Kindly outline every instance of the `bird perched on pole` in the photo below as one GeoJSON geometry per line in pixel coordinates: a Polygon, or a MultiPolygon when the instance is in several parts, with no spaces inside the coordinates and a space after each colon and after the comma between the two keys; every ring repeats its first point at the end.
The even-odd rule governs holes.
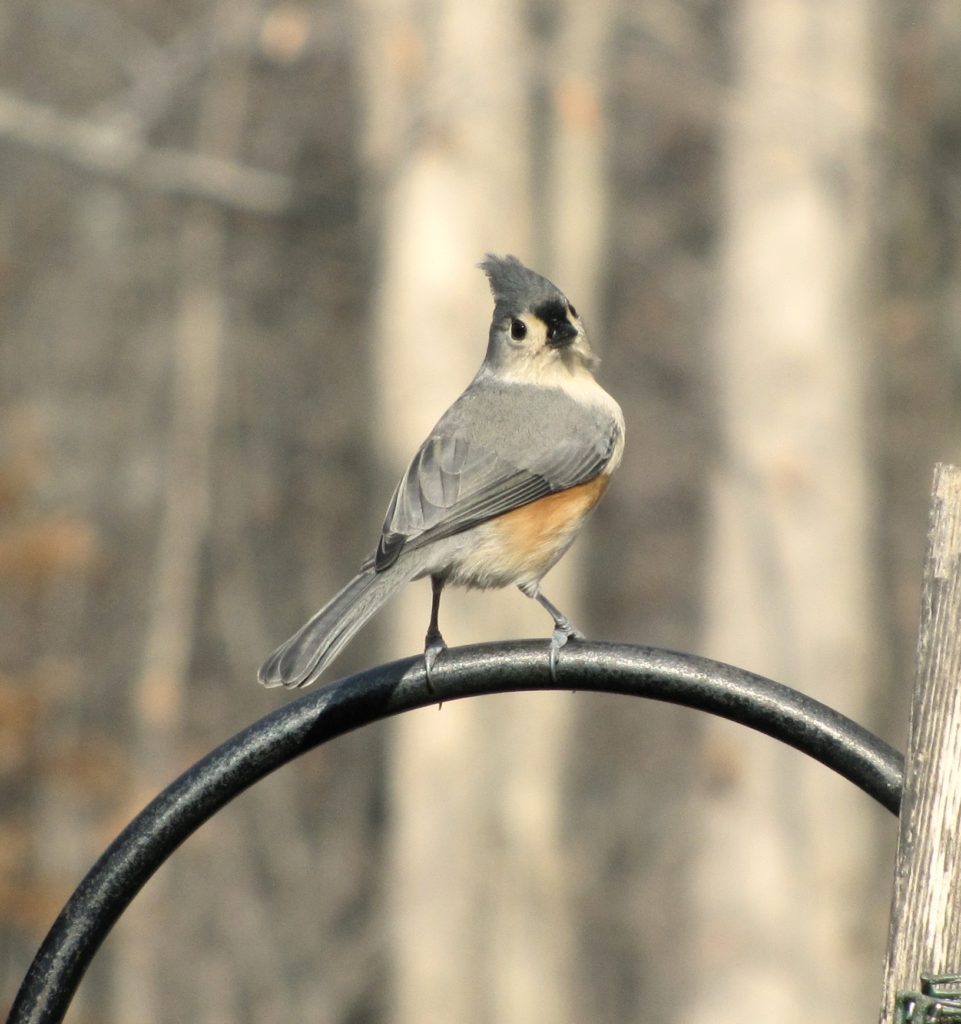
{"type": "Polygon", "coordinates": [[[570,547],[585,519],[601,497],[622,457],[625,424],[619,405],[593,378],[598,362],[574,306],[556,286],[512,257],[489,256],[480,264],[489,281],[495,304],[485,359],[469,386],[443,415],[414,456],[390,500],[378,546],[353,579],[266,660],[257,677],[265,686],[304,687],[314,682],[364,624],[398,588],[412,579],[431,577],[432,603],[424,655],[428,681],[437,656],[447,648],[437,621],[441,595],[446,584],[486,589],[514,585],[545,608],[555,622],[549,650],[552,675],[558,655],[569,638],[582,638],[566,616],[541,593],[540,580],[570,547]]]}

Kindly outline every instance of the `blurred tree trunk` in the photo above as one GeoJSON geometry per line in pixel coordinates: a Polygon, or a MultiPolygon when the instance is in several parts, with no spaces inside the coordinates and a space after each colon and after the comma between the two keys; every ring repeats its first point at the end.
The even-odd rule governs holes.
{"type": "MultiPolygon", "coordinates": [[[[713,338],[721,448],[713,483],[713,521],[707,570],[706,653],[785,681],[863,720],[870,705],[875,610],[871,602],[871,507],[864,422],[865,390],[870,372],[868,335],[869,183],[866,147],[874,112],[871,9],[861,1],[840,5],[800,0],[742,0],[733,21],[734,88],[723,136],[724,193],[720,312],[713,338]]],[[[884,926],[867,886],[871,853],[870,812],[861,794],[795,753],[725,723],[709,722],[705,732],[701,852],[694,876],[697,917],[692,955],[699,983],[683,1020],[723,1024],[752,1016],[785,1024],[821,1018],[871,1019],[884,926]]]]}
{"type": "Polygon", "coordinates": [[[961,371],[961,211],[958,169],[961,164],[961,59],[961,7],[952,0],[931,0],[919,5],[887,4],[878,64],[885,71],[885,143],[881,161],[885,211],[878,261],[884,285],[878,306],[879,390],[878,472],[882,488],[878,551],[886,582],[885,633],[891,645],[888,690],[880,704],[881,723],[899,746],[905,743],[916,652],[921,564],[924,556],[924,531],[933,462],[958,462],[961,445],[961,405],[957,396],[961,371]]]}
{"type": "MultiPolygon", "coordinates": [[[[467,385],[484,355],[491,304],[486,284],[474,265],[486,251],[513,252],[564,287],[584,310],[596,301],[595,278],[603,196],[600,178],[600,108],[594,76],[605,24],[566,6],[538,9],[530,22],[526,5],[507,2],[481,6],[398,2],[365,7],[370,163],[385,192],[377,336],[380,395],[377,428],[389,477],[395,478],[446,405],[467,385]],[[581,204],[569,202],[576,184],[581,204]],[[541,115],[532,131],[531,108],[541,115]]],[[[406,717],[394,726],[390,771],[392,806],[389,870],[395,992],[392,1018],[399,1023],[448,1018],[462,1022],[574,1020],[570,987],[572,941],[567,866],[561,841],[564,756],[572,711],[570,696],[511,695],[406,717]]],[[[444,594],[441,624],[449,643],[544,635],[546,656],[550,622],[532,602],[513,592],[480,595],[444,594]]],[[[429,591],[426,581],[409,588],[399,602],[391,648],[395,653],[420,649],[427,622],[429,591]]],[[[550,575],[546,591],[565,610],[574,604],[573,559],[550,575]]]]}
{"type": "MultiPolygon", "coordinates": [[[[225,280],[226,218],[222,212],[204,205],[189,211],[182,222],[179,252],[177,308],[173,323],[171,374],[159,526],[152,573],[142,668],[131,689],[133,744],[138,753],[130,806],[141,807],[176,775],[178,738],[184,729],[188,679],[197,640],[195,622],[202,578],[203,554],[212,526],[215,442],[227,334],[225,280]]],[[[119,923],[114,1011],[117,1020],[161,1020],[168,1001],[157,943],[157,927],[164,914],[164,903],[177,897],[167,884],[152,884],[138,913],[124,916],[119,923]]],[[[242,52],[212,63],[201,86],[194,151],[230,162],[241,152],[247,107],[248,54],[242,52]]],[[[210,985],[205,1012],[207,1021],[229,1014],[230,997],[218,1008],[222,986],[210,985]]],[[[224,29],[236,7],[232,0],[220,0],[215,19],[224,29]]]]}

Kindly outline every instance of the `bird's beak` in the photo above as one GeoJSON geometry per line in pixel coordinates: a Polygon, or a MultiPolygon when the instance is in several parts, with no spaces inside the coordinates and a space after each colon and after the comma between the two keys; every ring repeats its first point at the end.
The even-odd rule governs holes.
{"type": "Polygon", "coordinates": [[[578,336],[577,328],[568,321],[564,321],[553,326],[549,332],[547,340],[551,348],[563,348],[572,343],[578,336]]]}

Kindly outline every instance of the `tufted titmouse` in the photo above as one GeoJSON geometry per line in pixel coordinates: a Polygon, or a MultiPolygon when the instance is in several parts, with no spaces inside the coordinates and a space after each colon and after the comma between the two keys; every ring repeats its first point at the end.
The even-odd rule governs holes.
{"type": "Polygon", "coordinates": [[[469,386],[445,413],[415,455],[391,499],[377,548],[350,582],[266,660],[257,677],[266,686],[302,687],[314,682],[362,626],[400,586],[413,579],[431,576],[432,606],[424,653],[428,677],[438,654],[447,648],[437,623],[441,592],[447,583],[482,589],[514,585],[549,611],[555,625],[549,650],[552,674],[558,653],[570,637],[581,637],[564,614],[540,592],[540,580],[568,549],[588,513],[600,499],[622,456],[625,424],[620,407],[594,380],[597,362],[575,309],[554,284],[523,266],[515,257],[488,256],[481,265],[488,278],[495,303],[485,361],[469,386]]]}

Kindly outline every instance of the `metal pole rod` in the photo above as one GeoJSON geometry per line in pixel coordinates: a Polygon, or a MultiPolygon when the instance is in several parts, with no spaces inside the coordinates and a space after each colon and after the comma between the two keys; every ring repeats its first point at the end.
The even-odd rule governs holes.
{"type": "Polygon", "coordinates": [[[262,718],[211,752],[158,795],[125,829],[98,860],[71,897],[48,934],[25,977],[8,1019],[8,1024],[51,1024],[61,1021],[87,967],[112,926],[147,880],[186,838],[243,790],[295,757],[349,731],[399,713],[466,697],[521,690],[581,690],[644,697],[699,709],[751,727],[800,750],[842,775],[896,814],[899,808],[904,761],[898,752],[845,716],[794,690],[740,669],[687,654],[623,644],[572,641],[564,649],[552,681],[546,641],[522,641],[452,649],[441,655],[432,672],[433,691],[427,687],[422,658],[411,658],[374,668],[320,688],[262,718]]]}

